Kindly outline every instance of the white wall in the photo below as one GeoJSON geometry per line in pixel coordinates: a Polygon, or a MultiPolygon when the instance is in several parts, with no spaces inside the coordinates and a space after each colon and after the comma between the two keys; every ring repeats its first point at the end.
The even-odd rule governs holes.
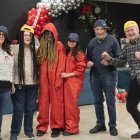
{"type": "Polygon", "coordinates": [[[97,1],[110,2],[124,3],[136,4],[140,4],[140,0],[94,0],[97,1]]]}

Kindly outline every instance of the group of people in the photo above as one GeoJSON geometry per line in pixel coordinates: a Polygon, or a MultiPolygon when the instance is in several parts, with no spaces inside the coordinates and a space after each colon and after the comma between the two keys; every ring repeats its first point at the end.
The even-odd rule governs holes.
{"type": "MultiPolygon", "coordinates": [[[[25,25],[21,28],[18,43],[17,45],[11,45],[8,35],[8,31],[6,27],[0,25],[0,105],[0,140],[2,140],[1,133],[2,121],[4,106],[11,95],[13,110],[10,135],[10,140],[16,140],[20,132],[22,124],[23,116],[24,114],[24,132],[27,138],[27,139],[34,140],[33,127],[33,116],[36,109],[36,102],[38,98],[38,111],[39,113],[37,118],[38,124],[36,128],[36,135],[40,137],[46,134],[50,124],[52,138],[58,137],[63,130],[63,136],[68,136],[80,133],[79,132],[80,111],[77,104],[83,84],[85,71],[86,67],[90,69],[90,81],[95,101],[96,125],[88,132],[92,134],[104,131],[106,131],[103,102],[106,100],[109,117],[109,129],[110,135],[114,136],[118,135],[116,120],[115,89],[117,81],[117,71],[116,67],[128,62],[130,66],[131,70],[132,79],[130,84],[126,106],[128,111],[132,116],[139,128],[140,129],[140,113],[137,107],[140,100],[139,90],[140,92],[140,48],[139,27],[135,21],[129,21],[125,23],[124,28],[125,35],[129,40],[129,44],[128,42],[122,51],[117,40],[114,36],[108,34],[107,31],[109,28],[104,20],[99,19],[95,23],[93,29],[95,33],[95,37],[88,44],[86,57],[79,45],[79,36],[75,33],[71,33],[68,35],[67,42],[65,46],[58,40],[58,33],[56,28],[53,23],[48,23],[45,25],[40,38],[40,45],[36,47],[35,43],[34,30],[31,26],[25,25]]],[[[131,135],[131,138],[140,138],[140,131],[135,134],[131,135]]]]}
{"type": "MultiPolygon", "coordinates": [[[[96,37],[91,40],[87,48],[87,67],[91,69],[90,72],[90,80],[93,93],[95,101],[95,111],[97,120],[96,123],[95,127],[94,127],[88,132],[91,133],[96,133],[104,131],[106,131],[104,112],[103,104],[104,100],[106,100],[109,117],[109,124],[108,122],[110,135],[114,136],[118,136],[118,132],[116,128],[116,117],[115,94],[115,89],[117,81],[117,73],[116,66],[118,67],[122,66],[128,62],[128,63],[130,67],[131,76],[132,78],[129,87],[127,101],[126,106],[127,110],[131,115],[138,127],[139,130],[140,128],[140,113],[138,109],[138,105],[140,101],[140,47],[140,43],[139,28],[138,24],[134,21],[127,21],[124,25],[124,32],[126,37],[129,41],[122,50],[120,49],[118,41],[112,36],[106,33],[109,28],[104,20],[98,20],[95,22],[94,29],[96,37]]],[[[131,138],[140,138],[140,130],[136,133],[131,135],[131,138]]]]}
{"type": "MultiPolygon", "coordinates": [[[[86,56],[80,48],[79,43],[79,38],[78,34],[74,33],[69,33],[67,41],[65,48],[63,45],[58,39],[58,33],[53,23],[49,23],[44,26],[40,40],[40,46],[35,46],[34,30],[31,26],[25,25],[21,28],[17,45],[11,45],[10,40],[8,36],[8,31],[6,27],[0,25],[0,72],[1,70],[0,79],[0,131],[2,124],[2,119],[4,107],[11,94],[11,96],[13,107],[13,112],[11,126],[10,136],[10,140],[16,140],[20,132],[22,124],[23,116],[24,114],[24,132],[28,140],[34,139],[33,128],[33,116],[36,109],[36,102],[38,97],[38,108],[39,114],[37,118],[38,124],[36,128],[37,132],[36,136],[43,136],[47,131],[49,124],[52,131],[51,137],[58,137],[63,130],[63,135],[67,136],[79,133],[79,114],[80,112],[77,104],[81,89],[82,89],[84,78],[84,74],[86,67],[86,56]]],[[[2,140],[1,136],[0,140],[2,140]]]]}

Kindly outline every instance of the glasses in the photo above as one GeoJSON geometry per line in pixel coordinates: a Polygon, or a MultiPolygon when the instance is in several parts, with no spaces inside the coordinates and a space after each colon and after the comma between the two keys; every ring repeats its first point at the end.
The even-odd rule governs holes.
{"type": "Polygon", "coordinates": [[[5,37],[5,34],[2,32],[0,32],[0,36],[5,37]]]}

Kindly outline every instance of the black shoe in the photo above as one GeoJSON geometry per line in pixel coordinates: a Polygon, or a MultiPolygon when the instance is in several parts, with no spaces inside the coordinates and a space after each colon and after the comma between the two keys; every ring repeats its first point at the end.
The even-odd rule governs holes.
{"type": "Polygon", "coordinates": [[[51,137],[54,138],[59,136],[60,134],[60,129],[54,128],[52,130],[51,137]]]}
{"type": "Polygon", "coordinates": [[[136,133],[131,135],[132,140],[133,139],[136,139],[140,138],[140,131],[139,131],[136,133]]]}
{"type": "Polygon", "coordinates": [[[33,133],[29,133],[31,134],[26,134],[27,140],[34,140],[35,137],[33,133]]]}
{"type": "Polygon", "coordinates": [[[42,135],[46,134],[46,132],[39,130],[38,130],[36,134],[36,136],[44,136],[42,135]]]}
{"type": "Polygon", "coordinates": [[[11,135],[10,138],[10,140],[17,140],[17,136],[15,135],[11,135]]]}
{"type": "MultiPolygon", "coordinates": [[[[63,136],[71,136],[71,135],[77,135],[73,133],[70,133],[66,131],[63,132],[63,136]]],[[[78,133],[77,134],[78,134],[78,133]]]]}
{"type": "Polygon", "coordinates": [[[118,134],[118,132],[116,128],[114,127],[110,127],[110,131],[109,129],[110,133],[110,135],[115,136],[119,135],[118,134]]]}
{"type": "Polygon", "coordinates": [[[104,126],[102,126],[96,125],[94,128],[90,129],[89,133],[93,134],[94,133],[103,132],[101,131],[106,131],[106,127],[104,126]]]}

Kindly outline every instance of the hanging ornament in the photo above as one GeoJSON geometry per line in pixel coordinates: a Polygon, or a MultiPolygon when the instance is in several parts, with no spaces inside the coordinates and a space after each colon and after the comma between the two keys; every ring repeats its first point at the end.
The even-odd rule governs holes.
{"type": "Polygon", "coordinates": [[[96,7],[94,12],[97,14],[98,14],[102,11],[101,10],[98,6],[96,7]]]}

